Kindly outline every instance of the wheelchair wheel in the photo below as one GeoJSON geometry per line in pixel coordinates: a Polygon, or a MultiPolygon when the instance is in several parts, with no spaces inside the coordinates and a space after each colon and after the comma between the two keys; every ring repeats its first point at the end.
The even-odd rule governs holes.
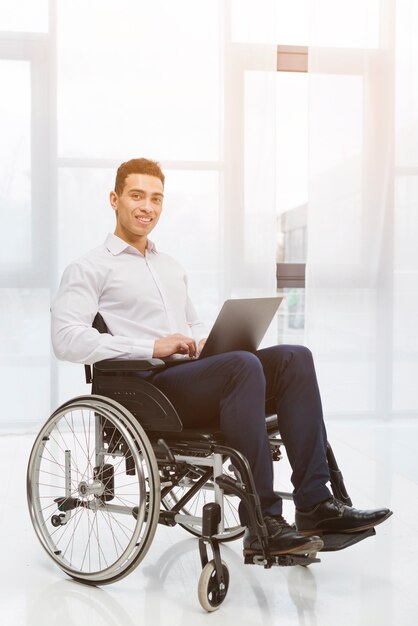
{"type": "MultiPolygon", "coordinates": [[[[223,510],[224,528],[222,532],[215,536],[218,541],[223,542],[233,541],[240,538],[244,535],[245,529],[241,526],[238,512],[239,498],[231,495],[223,495],[223,510]]],[[[180,483],[169,492],[162,500],[162,504],[167,510],[171,510],[194,486],[201,477],[204,472],[198,467],[193,467],[180,483]]],[[[213,502],[215,497],[213,481],[209,480],[185,505],[180,511],[181,514],[188,517],[193,520],[193,517],[200,518],[202,514],[203,507],[206,503],[213,502]]],[[[201,523],[192,521],[178,522],[185,530],[197,537],[200,537],[202,533],[201,523]]],[[[236,478],[230,466],[230,462],[228,459],[223,465],[223,474],[236,478]]]]}
{"type": "Polygon", "coordinates": [[[225,562],[222,560],[222,565],[225,588],[221,590],[217,580],[215,566],[215,561],[211,560],[204,567],[201,574],[198,585],[198,598],[202,608],[209,612],[212,612],[218,609],[226,597],[229,585],[229,571],[225,562]]]}
{"type": "Polygon", "coordinates": [[[79,581],[90,584],[106,584],[124,577],[139,564],[150,547],[159,517],[160,497],[159,473],[152,447],[144,431],[129,412],[115,401],[99,396],[92,395],[74,398],[57,409],[42,428],[35,441],[29,460],[27,476],[27,495],[31,519],[38,538],[50,556],[67,574],[79,581]]]}

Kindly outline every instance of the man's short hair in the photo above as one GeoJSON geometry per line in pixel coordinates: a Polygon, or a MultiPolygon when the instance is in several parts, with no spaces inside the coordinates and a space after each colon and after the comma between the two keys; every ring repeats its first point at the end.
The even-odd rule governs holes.
{"type": "Polygon", "coordinates": [[[143,158],[139,158],[137,159],[132,159],[121,164],[118,168],[116,175],[114,192],[118,195],[122,195],[126,179],[130,174],[143,174],[158,177],[164,186],[165,177],[158,162],[143,158]]]}

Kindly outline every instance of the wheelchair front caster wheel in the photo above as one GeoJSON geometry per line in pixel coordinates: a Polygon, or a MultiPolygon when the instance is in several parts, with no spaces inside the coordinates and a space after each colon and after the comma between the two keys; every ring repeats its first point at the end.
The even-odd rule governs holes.
{"type": "Polygon", "coordinates": [[[222,590],[218,583],[216,572],[215,561],[211,560],[204,567],[200,576],[198,586],[198,597],[202,608],[209,612],[212,612],[218,609],[226,597],[229,585],[229,572],[226,563],[222,560],[222,566],[224,582],[224,587],[222,590]]]}

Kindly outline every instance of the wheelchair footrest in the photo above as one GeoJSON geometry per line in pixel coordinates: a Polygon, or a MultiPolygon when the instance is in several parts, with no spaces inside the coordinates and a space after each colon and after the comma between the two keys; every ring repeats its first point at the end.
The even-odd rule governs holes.
{"type": "Polygon", "coordinates": [[[296,565],[307,566],[315,563],[319,563],[320,559],[306,555],[289,554],[277,555],[270,555],[265,557],[261,554],[244,555],[244,564],[250,564],[263,565],[267,569],[273,566],[292,566],[296,565]]]}
{"type": "Polygon", "coordinates": [[[376,534],[374,527],[366,530],[357,532],[347,533],[336,533],[322,534],[321,538],[325,544],[320,552],[337,551],[347,548],[367,538],[376,534]]]}

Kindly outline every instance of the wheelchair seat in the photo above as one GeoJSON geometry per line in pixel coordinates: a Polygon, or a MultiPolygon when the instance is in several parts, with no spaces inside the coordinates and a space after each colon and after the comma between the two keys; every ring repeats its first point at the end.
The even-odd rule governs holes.
{"type": "MultiPolygon", "coordinates": [[[[168,399],[156,386],[139,376],[140,372],[157,370],[165,368],[165,362],[159,359],[153,358],[149,359],[128,361],[112,359],[102,361],[94,364],[92,374],[89,366],[85,366],[87,383],[92,383],[92,393],[111,398],[123,405],[139,420],[142,427],[152,439],[169,436],[170,440],[186,440],[210,442],[223,442],[223,436],[219,428],[198,427],[184,429],[181,419],[173,405],[168,399]]],[[[278,431],[277,417],[273,405],[266,403],[266,425],[268,432],[272,434],[278,431]]]]}

